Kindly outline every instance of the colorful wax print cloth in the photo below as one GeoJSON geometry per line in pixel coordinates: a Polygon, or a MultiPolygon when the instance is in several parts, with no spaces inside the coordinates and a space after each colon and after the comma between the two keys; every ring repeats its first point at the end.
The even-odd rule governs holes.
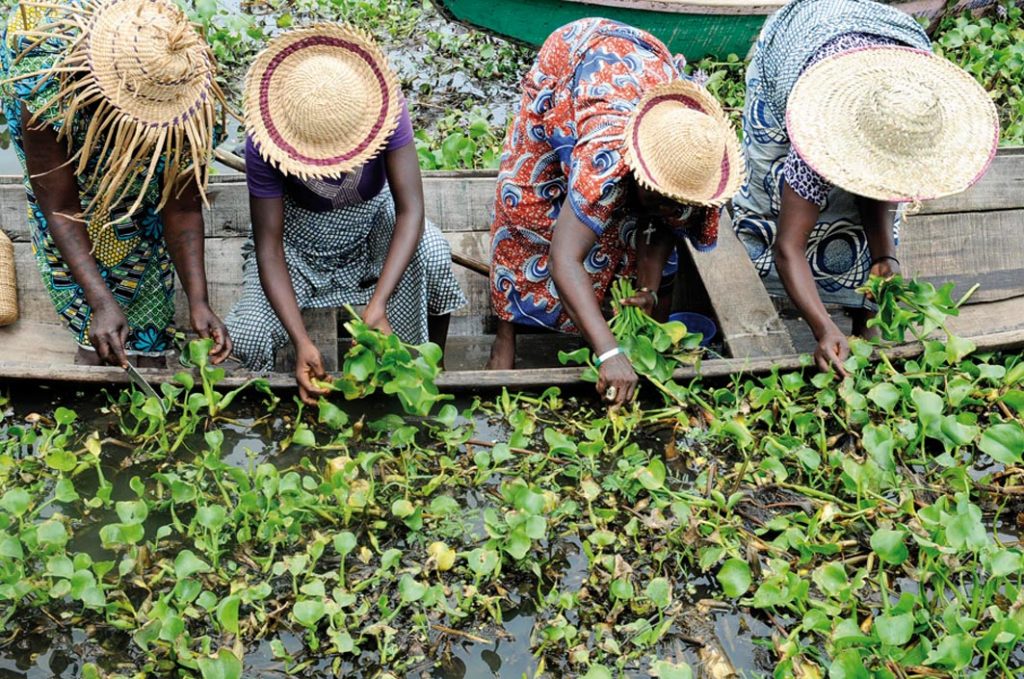
{"type": "MultiPolygon", "coordinates": [[[[127,352],[134,355],[159,356],[172,351],[174,304],[174,271],[165,243],[161,218],[157,211],[162,189],[162,178],[159,170],[147,184],[138,178],[127,190],[122,205],[129,205],[142,193],[145,197],[140,209],[129,219],[109,225],[124,214],[93,214],[86,226],[99,270],[112,294],[124,313],[129,326],[127,352]]],[[[0,41],[0,77],[6,81],[0,88],[0,96],[12,144],[22,165],[28,201],[28,217],[32,232],[32,247],[39,270],[54,307],[80,347],[91,349],[89,331],[92,309],[57,248],[29,180],[23,141],[22,110],[39,115],[39,121],[60,127],[59,103],[51,103],[59,84],[52,76],[23,77],[60,63],[67,44],[50,41],[34,44],[34,39],[13,34],[43,20],[43,9],[17,6],[10,14],[0,41]]],[[[81,129],[71,130],[71,154],[77,153],[85,143],[85,124],[81,129]]],[[[83,210],[94,198],[87,185],[80,189],[83,210]]],[[[96,152],[84,176],[91,176],[95,166],[106,161],[96,152]]],[[[103,149],[106,139],[102,137],[93,142],[95,147],[103,149]]]]}
{"type": "MultiPolygon", "coordinates": [[[[522,81],[522,97],[504,143],[496,190],[494,219],[491,230],[491,292],[493,309],[499,318],[515,323],[572,332],[576,330],[561,302],[548,268],[548,255],[555,222],[564,203],[598,236],[584,263],[598,301],[602,301],[616,276],[631,274],[635,266],[634,234],[637,223],[631,209],[635,200],[627,165],[622,155],[627,119],[645,92],[662,83],[680,79],[683,62],[675,60],[664,44],[648,33],[607,19],[582,19],[558,29],[544,43],[534,64],[522,81]]],[[[692,220],[702,226],[685,234],[701,249],[713,248],[717,238],[717,210],[712,218],[692,220]]]]}
{"type": "MultiPolygon", "coordinates": [[[[918,47],[922,30],[889,13],[903,14],[880,5],[881,11],[858,0],[798,0],[780,11],[780,15],[793,5],[822,6],[831,11],[840,11],[843,5],[852,5],[864,28],[873,32],[822,30],[816,24],[819,19],[809,12],[786,16],[786,21],[769,20],[760,37],[746,79],[746,99],[743,117],[743,147],[748,173],[746,181],[732,201],[734,231],[746,248],[770,295],[783,297],[787,295],[775,264],[774,251],[783,184],[788,184],[796,194],[818,206],[821,214],[808,239],[807,258],[822,302],[852,308],[873,308],[873,304],[855,289],[865,283],[871,267],[871,257],[855,197],[819,176],[792,148],[785,124],[785,108],[778,114],[779,97],[790,91],[766,86],[766,72],[795,85],[797,76],[812,64],[831,55],[872,46],[907,44],[891,36],[897,34],[918,47]],[[787,55],[774,54],[779,49],[806,51],[806,43],[824,39],[807,57],[793,77],[785,77],[784,66],[795,64],[787,55]],[[773,32],[784,28],[793,33],[783,38],[773,32]]],[[[898,213],[894,221],[894,237],[898,241],[900,221],[898,213]]]]}
{"type": "MultiPolygon", "coordinates": [[[[326,308],[367,304],[371,298],[391,244],[396,219],[393,197],[387,189],[368,200],[327,211],[312,211],[301,206],[287,193],[284,197],[284,255],[299,308],[326,308]]],[[[395,334],[405,342],[418,344],[428,341],[427,316],[447,314],[465,305],[466,300],[452,272],[450,247],[438,229],[428,222],[410,263],[387,303],[386,314],[395,334]]],[[[252,239],[243,246],[243,293],[224,321],[234,344],[234,353],[249,369],[263,372],[273,370],[276,352],[290,340],[284,327],[263,291],[252,239]]]]}

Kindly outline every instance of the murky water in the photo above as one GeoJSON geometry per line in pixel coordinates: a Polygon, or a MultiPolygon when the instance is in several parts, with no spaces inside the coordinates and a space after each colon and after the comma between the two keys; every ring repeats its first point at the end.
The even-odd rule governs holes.
{"type": "MultiPolygon", "coordinates": [[[[411,655],[422,655],[426,658],[403,675],[411,679],[466,679],[482,677],[513,679],[536,676],[563,677],[575,676],[561,668],[544,667],[533,654],[536,616],[533,604],[536,582],[511,583],[508,603],[502,610],[503,625],[465,626],[465,636],[444,631],[431,636],[422,648],[407,649],[411,655]]],[[[60,627],[50,622],[8,630],[8,643],[0,639],[0,679],[58,677],[70,679],[80,676],[84,662],[98,662],[105,670],[127,672],[133,668],[130,638],[107,628],[60,627]]],[[[703,577],[690,582],[684,595],[691,610],[672,628],[655,650],[659,657],[688,662],[699,668],[703,662],[701,644],[715,647],[742,676],[764,676],[770,666],[766,652],[757,641],[770,638],[771,630],[763,623],[741,611],[706,604],[714,596],[715,584],[703,577]]],[[[276,419],[253,429],[253,419],[240,418],[235,425],[224,425],[224,461],[239,466],[265,461],[286,469],[312,454],[306,448],[280,453],[277,444],[287,431],[282,418],[290,414],[289,408],[281,408],[276,419]]],[[[14,403],[9,414],[17,421],[30,413],[48,415],[59,405],[73,404],[85,426],[103,431],[116,426],[111,417],[98,411],[106,402],[104,394],[59,386],[0,385],[0,393],[10,394],[14,403]]],[[[560,590],[571,591],[586,583],[588,563],[577,536],[564,536],[548,542],[549,563],[560,571],[560,590]]],[[[114,486],[114,499],[133,499],[129,481],[154,471],[139,463],[122,468],[118,455],[107,458],[104,473],[114,486]]],[[[284,676],[284,666],[274,658],[267,640],[247,648],[244,676],[284,676]]],[[[106,516],[92,516],[87,527],[77,530],[69,549],[89,552],[97,561],[115,556],[100,546],[99,529],[106,516]]],[[[458,498],[468,508],[466,533],[483,533],[479,511],[489,502],[484,491],[470,490],[458,498]]],[[[363,654],[357,662],[342,664],[343,676],[370,677],[385,669],[376,665],[372,652],[363,654]]],[[[388,403],[380,401],[346,404],[350,415],[377,418],[387,414],[388,403]]],[[[473,421],[478,439],[493,439],[505,435],[503,428],[481,417],[473,421]]],[[[305,654],[302,637],[281,631],[276,636],[291,654],[305,654]]],[[[315,677],[332,675],[331,658],[312,665],[297,676],[315,677]]],[[[75,484],[84,498],[96,490],[84,474],[75,484]]],[[[631,677],[648,677],[639,665],[626,673],[631,677]]],[[[149,516],[152,526],[167,523],[169,517],[149,516]]],[[[55,505],[51,510],[71,514],[70,509],[55,505]]],[[[469,405],[467,399],[455,403],[460,409],[469,405]]],[[[245,403],[236,410],[246,412],[245,403]]]]}

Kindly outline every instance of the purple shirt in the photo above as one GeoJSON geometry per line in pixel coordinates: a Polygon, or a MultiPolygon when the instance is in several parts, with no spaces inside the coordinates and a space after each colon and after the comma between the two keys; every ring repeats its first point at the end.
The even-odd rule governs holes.
{"type": "Polygon", "coordinates": [[[287,194],[297,205],[310,211],[321,212],[336,209],[368,200],[380,193],[386,182],[384,153],[398,149],[413,141],[413,130],[407,106],[404,99],[397,127],[390,137],[383,151],[359,168],[339,178],[305,181],[285,174],[262,157],[252,137],[247,135],[245,152],[247,185],[250,195],[257,198],[280,198],[287,194]]]}

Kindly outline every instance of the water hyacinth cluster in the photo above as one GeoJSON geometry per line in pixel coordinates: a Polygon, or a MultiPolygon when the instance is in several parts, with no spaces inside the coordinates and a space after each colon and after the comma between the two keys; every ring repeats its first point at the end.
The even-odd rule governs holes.
{"type": "MultiPolygon", "coordinates": [[[[531,676],[578,677],[800,676],[805,677],[1015,676],[1024,665],[1024,556],[1016,532],[1024,517],[1024,361],[1020,355],[985,353],[927,338],[918,357],[896,361],[883,346],[854,341],[846,378],[806,372],[735,378],[717,383],[667,381],[644,401],[616,411],[598,410],[552,388],[540,395],[503,393],[495,399],[440,404],[434,392],[406,388],[433,373],[430,350],[402,346],[356,324],[357,345],[346,357],[346,370],[364,369],[379,392],[404,394],[404,416],[359,414],[358,403],[325,398],[314,411],[283,403],[256,383],[246,403],[217,387],[224,374],[201,362],[205,346],[193,348],[199,367],[162,391],[170,415],[134,390],[112,396],[104,421],[84,423],[68,408],[29,418],[8,411],[0,439],[0,614],[8,645],[37,629],[90,631],[80,651],[82,677],[165,675],[239,678],[273,672],[397,678],[447,668],[476,648],[500,677],[503,663],[531,676]],[[513,646],[506,626],[526,616],[531,625],[513,646]],[[267,447],[246,453],[237,440],[267,440],[267,447]]],[[[956,306],[912,281],[889,281],[875,296],[914,316],[943,320],[956,306]]]]}

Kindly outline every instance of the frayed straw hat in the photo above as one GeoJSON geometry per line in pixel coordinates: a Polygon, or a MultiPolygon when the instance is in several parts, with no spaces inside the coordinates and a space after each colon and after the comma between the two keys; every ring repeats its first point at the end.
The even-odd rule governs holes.
{"type": "MultiPolygon", "coordinates": [[[[64,57],[41,71],[18,77],[54,76],[60,84],[56,95],[38,110],[31,123],[56,104],[61,116],[59,132],[71,144],[71,132],[85,126],[84,145],[72,158],[85,189],[93,191],[96,198],[82,211],[106,216],[111,208],[124,200],[134,181],[142,176],[147,184],[154,176],[163,158],[161,208],[190,175],[203,193],[207,178],[207,164],[212,154],[214,127],[218,119],[218,104],[224,105],[223,93],[215,82],[215,64],[211,51],[184,13],[170,0],[91,0],[63,5],[23,0],[23,7],[43,10],[44,20],[15,32],[30,43],[25,53],[47,40],[66,44],[64,57]],[[87,173],[89,162],[97,153],[102,154],[90,177],[87,173]]],[[[141,205],[146,190],[141,191],[128,211],[129,216],[141,205]]]]}
{"type": "Polygon", "coordinates": [[[657,85],[642,98],[631,115],[626,128],[626,161],[641,185],[681,203],[714,207],[724,204],[736,193],[744,178],[744,165],[736,133],[718,102],[713,96],[692,82],[681,80],[657,85]]]}
{"type": "Polygon", "coordinates": [[[787,102],[787,126],[794,149],[813,169],[835,185],[857,195],[888,201],[916,202],[957,193],[971,186],[984,174],[997,150],[999,134],[998,114],[992,100],[971,75],[945,59],[923,51],[903,47],[881,46],[854,50],[823,59],[800,76],[787,102]]]}
{"type": "Polygon", "coordinates": [[[401,110],[400,90],[383,54],[370,36],[348,25],[323,23],[290,31],[276,38],[259,54],[248,72],[245,89],[245,112],[246,126],[262,156],[285,173],[305,179],[336,178],[364,164],[379,153],[396,127],[401,110]]]}

